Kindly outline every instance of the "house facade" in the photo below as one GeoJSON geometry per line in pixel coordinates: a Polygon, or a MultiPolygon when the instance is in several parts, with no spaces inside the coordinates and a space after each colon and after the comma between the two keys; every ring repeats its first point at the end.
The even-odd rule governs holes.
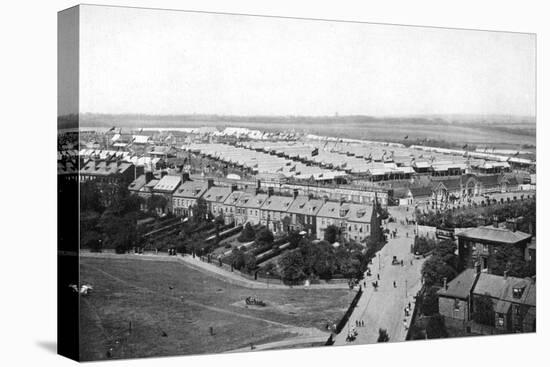
{"type": "Polygon", "coordinates": [[[482,271],[490,273],[492,272],[493,259],[498,248],[504,245],[512,245],[518,248],[524,254],[532,236],[529,234],[504,228],[492,226],[481,226],[463,231],[456,234],[458,241],[458,247],[459,265],[462,269],[467,268],[473,268],[477,262],[480,266],[482,271]]]}
{"type": "Polygon", "coordinates": [[[288,209],[288,213],[291,219],[290,230],[304,231],[309,235],[317,235],[317,215],[323,204],[323,200],[303,195],[296,195],[293,202],[288,209]]]}

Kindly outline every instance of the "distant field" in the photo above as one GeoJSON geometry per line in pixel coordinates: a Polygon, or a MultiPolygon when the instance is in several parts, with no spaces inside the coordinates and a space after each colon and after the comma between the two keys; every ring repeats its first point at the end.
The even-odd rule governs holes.
{"type": "Polygon", "coordinates": [[[441,119],[411,118],[398,119],[362,118],[345,117],[305,118],[296,117],[290,118],[274,117],[271,121],[268,117],[256,119],[216,118],[209,120],[198,120],[188,119],[180,121],[173,119],[140,119],[126,116],[119,119],[113,116],[80,121],[83,126],[95,126],[108,127],[112,126],[132,128],[140,127],[155,128],[183,128],[207,126],[214,126],[220,129],[230,126],[236,126],[267,131],[295,131],[346,138],[351,138],[382,141],[401,141],[406,135],[410,141],[427,138],[446,141],[450,143],[487,145],[499,148],[507,148],[516,149],[525,144],[536,145],[536,124],[528,122],[521,122],[503,123],[499,122],[463,123],[458,120],[449,121],[441,119]]]}
{"type": "Polygon", "coordinates": [[[112,347],[112,358],[126,358],[222,352],[244,347],[251,343],[260,344],[277,341],[312,332],[317,334],[323,329],[327,321],[337,322],[343,315],[355,293],[345,290],[331,290],[293,289],[283,290],[257,289],[253,290],[230,284],[190,268],[180,263],[156,261],[92,258],[81,258],[81,281],[92,284],[94,289],[90,296],[81,298],[81,356],[83,360],[107,359],[107,351],[112,347]],[[267,302],[267,307],[246,307],[244,299],[252,294],[267,302]],[[213,327],[214,335],[210,335],[209,327],[213,327]],[[130,321],[133,328],[129,332],[130,321]]]}

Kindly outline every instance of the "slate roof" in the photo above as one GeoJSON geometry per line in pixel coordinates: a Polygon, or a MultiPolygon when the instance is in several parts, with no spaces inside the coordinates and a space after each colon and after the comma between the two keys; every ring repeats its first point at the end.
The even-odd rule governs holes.
{"type": "Polygon", "coordinates": [[[536,283],[530,278],[505,277],[493,274],[481,273],[477,282],[472,292],[479,295],[489,295],[492,297],[500,299],[496,306],[504,311],[498,311],[495,309],[496,312],[506,312],[507,308],[504,304],[499,305],[499,303],[517,303],[524,304],[532,306],[536,306],[536,283]],[[519,298],[514,298],[514,289],[519,288],[523,290],[519,298]]]}
{"type": "Polygon", "coordinates": [[[173,195],[175,197],[191,198],[196,199],[202,196],[206,191],[208,187],[207,182],[201,181],[186,181],[180,185],[173,195]]]}
{"type": "Polygon", "coordinates": [[[223,203],[231,193],[231,187],[215,186],[213,187],[212,187],[205,193],[203,198],[208,202],[212,202],[223,203]]]}
{"type": "Polygon", "coordinates": [[[224,202],[225,205],[236,205],[240,197],[244,192],[242,191],[233,191],[226,199],[224,202]]]}
{"type": "Polygon", "coordinates": [[[338,219],[344,219],[351,222],[370,223],[372,211],[372,206],[363,204],[347,203],[343,203],[332,201],[326,201],[317,214],[318,217],[322,217],[338,219]]]}
{"type": "Polygon", "coordinates": [[[181,182],[181,176],[169,175],[167,175],[160,179],[160,180],[154,188],[154,191],[156,191],[168,193],[172,193],[178,186],[181,182]]]}
{"type": "Polygon", "coordinates": [[[474,239],[499,243],[514,244],[529,239],[532,235],[518,231],[515,232],[505,228],[497,228],[493,226],[489,225],[465,230],[456,234],[458,237],[474,239]]]}
{"type": "Polygon", "coordinates": [[[286,212],[294,200],[294,198],[286,196],[272,195],[266,199],[264,203],[261,208],[263,210],[275,211],[282,212],[286,212]]]}
{"type": "Polygon", "coordinates": [[[477,276],[475,269],[467,269],[461,273],[447,284],[447,289],[441,288],[437,293],[441,296],[464,299],[468,298],[476,282],[477,276]]]}
{"type": "Polygon", "coordinates": [[[259,193],[259,194],[244,192],[239,198],[236,204],[236,206],[246,208],[260,208],[264,203],[268,196],[267,194],[259,193]]]}
{"type": "Polygon", "coordinates": [[[372,206],[363,204],[357,204],[353,203],[349,205],[350,209],[346,217],[347,220],[351,222],[370,223],[371,221],[371,215],[373,210],[372,206]]]}
{"type": "Polygon", "coordinates": [[[106,176],[119,174],[124,172],[128,169],[133,166],[131,163],[120,161],[112,161],[108,162],[103,160],[99,161],[90,160],[83,168],[82,166],[80,173],[82,174],[96,176],[106,176]]]}
{"type": "Polygon", "coordinates": [[[128,186],[128,190],[133,191],[139,191],[146,183],[146,178],[144,174],[142,174],[128,186]]]}
{"type": "Polygon", "coordinates": [[[306,196],[297,196],[293,203],[291,205],[288,210],[289,213],[297,214],[310,215],[317,215],[323,204],[323,200],[319,199],[310,199],[306,196]]]}

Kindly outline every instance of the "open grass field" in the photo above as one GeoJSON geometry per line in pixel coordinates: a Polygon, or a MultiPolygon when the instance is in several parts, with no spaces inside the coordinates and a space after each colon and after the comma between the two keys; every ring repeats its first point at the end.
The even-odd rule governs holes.
{"type": "Polygon", "coordinates": [[[115,358],[131,358],[223,352],[258,344],[271,343],[291,338],[318,337],[328,333],[324,329],[327,321],[336,322],[342,317],[355,293],[347,290],[279,289],[251,289],[231,284],[176,262],[101,258],[81,258],[81,281],[94,285],[93,293],[81,299],[81,358],[85,360],[115,358]],[[252,294],[268,303],[266,307],[246,306],[244,299],[252,294]],[[210,327],[214,330],[211,336],[210,327]]]}

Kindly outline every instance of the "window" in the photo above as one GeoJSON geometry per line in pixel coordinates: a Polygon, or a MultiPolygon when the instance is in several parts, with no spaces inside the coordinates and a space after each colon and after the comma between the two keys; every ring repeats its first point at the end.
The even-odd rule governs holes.
{"type": "Polygon", "coordinates": [[[513,298],[518,299],[520,299],[522,296],[524,288],[515,287],[514,289],[513,287],[513,298]]]}
{"type": "Polygon", "coordinates": [[[454,311],[460,311],[460,301],[459,299],[455,299],[454,302],[454,311]]]}
{"type": "Polygon", "coordinates": [[[497,326],[503,327],[504,325],[504,314],[500,313],[497,313],[497,326]]]}

